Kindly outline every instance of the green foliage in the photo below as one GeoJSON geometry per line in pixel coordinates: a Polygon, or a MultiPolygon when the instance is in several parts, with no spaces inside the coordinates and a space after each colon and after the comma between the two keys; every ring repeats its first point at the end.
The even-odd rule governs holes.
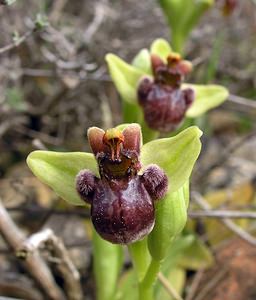
{"type": "Polygon", "coordinates": [[[182,254],[179,258],[177,262],[177,264],[181,267],[185,269],[194,270],[204,269],[208,268],[212,265],[214,260],[212,254],[207,246],[195,235],[194,234],[191,244],[187,247],[184,250],[182,254]]]}
{"type": "Polygon", "coordinates": [[[116,300],[138,300],[139,298],[138,289],[136,288],[137,282],[137,280],[136,275],[134,270],[129,270],[122,276],[118,286],[118,290],[115,298],[113,299],[116,300]]]}

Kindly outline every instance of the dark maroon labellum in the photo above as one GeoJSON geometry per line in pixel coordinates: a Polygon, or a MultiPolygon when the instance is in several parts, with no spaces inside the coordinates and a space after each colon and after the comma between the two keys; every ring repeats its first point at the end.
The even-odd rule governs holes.
{"type": "Polygon", "coordinates": [[[163,132],[169,132],[175,130],[182,122],[185,116],[186,111],[191,105],[194,100],[194,92],[191,88],[181,89],[181,85],[184,79],[184,76],[190,72],[193,66],[187,61],[181,60],[181,57],[177,54],[173,53],[168,56],[166,65],[156,54],[151,56],[152,69],[154,78],[152,79],[148,77],[143,78],[138,87],[138,97],[139,103],[142,107],[144,112],[144,117],[146,122],[150,128],[163,132]]]}
{"type": "Polygon", "coordinates": [[[155,165],[150,165],[141,176],[137,174],[141,167],[139,160],[140,144],[140,127],[135,124],[130,125],[122,132],[116,129],[110,129],[105,132],[98,128],[94,127],[88,130],[88,138],[93,152],[98,162],[100,179],[93,175],[91,171],[87,170],[82,170],[77,176],[76,188],[82,199],[91,204],[91,215],[92,221],[97,232],[105,239],[113,243],[124,244],[128,244],[141,239],[151,232],[155,222],[154,201],[158,200],[164,196],[167,190],[168,184],[168,180],[162,169],[155,165]]]}

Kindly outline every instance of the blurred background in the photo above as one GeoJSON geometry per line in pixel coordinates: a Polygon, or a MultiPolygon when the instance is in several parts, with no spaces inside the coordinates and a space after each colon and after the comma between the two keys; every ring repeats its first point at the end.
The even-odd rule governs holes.
{"type": "MultiPolygon", "coordinates": [[[[92,272],[90,237],[91,232],[86,209],[72,207],[64,203],[49,189],[35,178],[26,166],[25,159],[30,152],[37,149],[61,151],[89,151],[85,132],[89,126],[108,128],[121,123],[121,102],[108,74],[104,58],[105,54],[112,52],[129,62],[141,48],[147,48],[154,39],[161,37],[169,39],[170,34],[161,9],[154,0],[142,1],[129,0],[75,1],[58,0],[52,1],[19,0],[9,6],[0,4],[0,201],[26,236],[46,227],[52,228],[57,236],[62,238],[76,267],[80,273],[85,299],[94,299],[95,290],[92,272]]],[[[195,121],[204,132],[202,153],[192,177],[192,190],[196,199],[200,193],[211,208],[242,211],[255,211],[256,158],[256,2],[248,0],[239,1],[239,5],[231,16],[224,17],[218,6],[208,11],[190,37],[186,50],[186,58],[193,62],[194,70],[187,81],[198,83],[217,83],[227,87],[231,95],[223,105],[195,121]]],[[[213,219],[191,214],[188,228],[204,242],[212,258],[207,263],[187,268],[183,286],[185,291],[197,279],[197,287],[190,299],[204,300],[221,299],[256,299],[256,261],[256,240],[253,236],[256,224],[253,219],[243,219],[235,223],[241,230],[240,235],[223,225],[223,217],[213,219]]],[[[40,299],[40,295],[35,296],[37,288],[6,242],[0,236],[0,295],[28,299],[40,299]]],[[[61,287],[63,283],[53,270],[55,278],[61,287]]],[[[127,257],[127,269],[131,263],[127,257]]],[[[52,264],[46,254],[45,259],[52,264]]]]}

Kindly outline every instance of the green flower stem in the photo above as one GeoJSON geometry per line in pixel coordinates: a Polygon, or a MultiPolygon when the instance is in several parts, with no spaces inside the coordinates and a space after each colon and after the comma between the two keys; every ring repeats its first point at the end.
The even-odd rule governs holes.
{"type": "Polygon", "coordinates": [[[161,263],[162,262],[154,259],[152,259],[152,260],[147,271],[145,276],[142,282],[140,283],[139,284],[139,300],[153,300],[153,290],[154,284],[157,278],[157,276],[160,270],[161,263]]]}
{"type": "Polygon", "coordinates": [[[184,53],[185,44],[187,37],[188,36],[183,36],[185,35],[181,32],[176,30],[172,30],[171,41],[172,46],[174,51],[179,53],[183,55],[184,53]]]}
{"type": "Polygon", "coordinates": [[[92,240],[93,246],[93,266],[96,283],[97,296],[97,300],[113,300],[116,291],[117,281],[120,270],[122,266],[123,258],[122,247],[119,245],[114,245],[102,239],[93,228],[93,236],[92,240]]]}
{"type": "Polygon", "coordinates": [[[129,245],[128,244],[129,253],[130,253],[137,276],[139,282],[141,282],[145,276],[150,263],[150,256],[147,245],[147,239],[145,239],[129,245]]]}
{"type": "Polygon", "coordinates": [[[153,300],[153,286],[157,278],[157,275],[160,269],[161,262],[151,258],[147,246],[147,239],[143,240],[135,243],[128,246],[129,251],[134,265],[135,270],[137,274],[139,293],[139,300],[153,300]]]}

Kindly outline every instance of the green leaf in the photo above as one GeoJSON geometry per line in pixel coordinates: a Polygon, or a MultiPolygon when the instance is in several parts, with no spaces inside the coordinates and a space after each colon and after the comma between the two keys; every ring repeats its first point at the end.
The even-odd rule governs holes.
{"type": "Polygon", "coordinates": [[[148,50],[149,49],[142,49],[134,58],[132,62],[132,65],[138,69],[139,69],[145,73],[151,75],[152,75],[151,61],[150,54],[148,50]]]}
{"type": "Polygon", "coordinates": [[[198,270],[204,268],[208,268],[213,265],[214,260],[213,256],[211,252],[207,246],[195,235],[194,234],[194,239],[190,246],[184,249],[178,261],[178,265],[183,268],[191,270],[198,270]]]}
{"type": "Polygon", "coordinates": [[[128,64],[117,56],[113,54],[107,54],[105,58],[108,65],[109,71],[113,81],[115,85],[123,100],[133,103],[137,104],[137,87],[140,79],[145,73],[139,69],[129,64],[128,64]]]}
{"type": "Polygon", "coordinates": [[[159,56],[165,62],[167,62],[167,57],[172,51],[170,44],[165,40],[161,38],[157,39],[151,44],[150,51],[151,54],[155,54],[159,56]]]}
{"type": "Polygon", "coordinates": [[[203,114],[209,110],[214,108],[218,106],[224,102],[227,98],[229,94],[228,90],[224,87],[219,85],[203,85],[187,84],[183,84],[182,88],[187,88],[189,87],[195,90],[195,100],[191,107],[189,109],[186,114],[187,117],[193,117],[191,118],[197,117],[203,114]]]}
{"type": "Polygon", "coordinates": [[[62,198],[68,202],[74,205],[85,205],[78,195],[75,188],[75,178],[79,171],[83,169],[88,169],[92,171],[95,175],[98,175],[98,170],[95,158],[94,158],[93,154],[80,152],[65,153],[46,151],[35,151],[29,154],[27,159],[27,163],[32,172],[44,183],[48,185],[62,198]]]}
{"type": "Polygon", "coordinates": [[[167,275],[169,271],[177,266],[181,256],[183,255],[184,250],[190,246],[194,241],[194,235],[190,234],[186,235],[181,234],[176,238],[173,241],[169,246],[166,257],[163,262],[161,269],[161,272],[165,275],[167,275]]]}
{"type": "Polygon", "coordinates": [[[150,254],[147,245],[147,238],[144,238],[144,239],[128,245],[129,252],[132,259],[133,266],[137,277],[141,282],[145,276],[146,273],[150,263],[150,254]]]}
{"type": "MultiPolygon", "coordinates": [[[[169,273],[167,274],[166,279],[168,279],[169,283],[169,284],[177,293],[177,294],[181,295],[183,291],[185,285],[186,277],[186,273],[184,269],[177,267],[172,269],[171,269],[169,273]]],[[[178,299],[170,296],[170,295],[163,286],[162,287],[157,294],[156,299],[159,300],[175,300],[178,299]]]]}
{"type": "Polygon", "coordinates": [[[94,273],[96,281],[96,287],[97,299],[102,300],[113,300],[116,290],[117,284],[117,280],[123,264],[123,248],[119,245],[115,245],[109,242],[104,240],[99,236],[95,230],[93,230],[93,265],[94,273]]]}
{"type": "Polygon", "coordinates": [[[169,193],[174,192],[184,185],[184,184],[189,178],[192,171],[194,165],[200,153],[201,147],[200,137],[202,134],[201,130],[197,126],[193,126],[186,129],[174,137],[155,140],[148,143],[143,146],[141,150],[141,161],[144,168],[150,164],[156,164],[164,170],[167,175],[169,179],[169,193]]]}
{"type": "Polygon", "coordinates": [[[134,270],[129,270],[123,274],[118,285],[118,289],[116,295],[114,299],[117,300],[138,300],[139,298],[138,292],[138,288],[136,288],[137,283],[138,285],[136,274],[134,270]]]}

